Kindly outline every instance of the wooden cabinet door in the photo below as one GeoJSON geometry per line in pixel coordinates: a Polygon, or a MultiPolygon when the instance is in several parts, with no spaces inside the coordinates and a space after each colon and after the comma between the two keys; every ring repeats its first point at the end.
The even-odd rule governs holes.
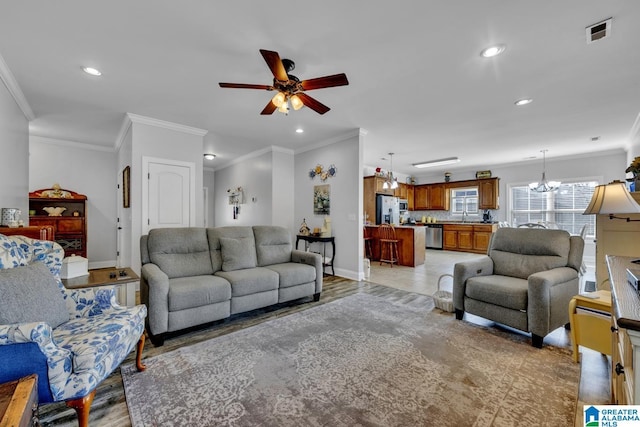
{"type": "Polygon", "coordinates": [[[408,185],[400,182],[398,187],[395,191],[395,196],[399,198],[400,199],[406,200],[408,196],[407,193],[407,189],[408,185]]]}
{"type": "Polygon", "coordinates": [[[428,209],[433,210],[449,210],[448,195],[448,190],[444,184],[434,184],[429,186],[428,209]]]}
{"type": "Polygon", "coordinates": [[[478,232],[474,231],[473,236],[474,241],[473,244],[473,249],[479,252],[486,253],[488,248],[491,236],[491,232],[478,232]]]}
{"type": "Polygon", "coordinates": [[[375,224],[376,220],[376,198],[375,185],[376,187],[375,177],[365,177],[363,181],[363,205],[364,221],[367,221],[372,224],[375,224]]]}
{"type": "Polygon", "coordinates": [[[468,226],[468,229],[463,231],[461,230],[458,231],[458,249],[469,250],[473,250],[474,247],[473,242],[473,230],[472,226],[468,226]]]}
{"type": "Polygon", "coordinates": [[[443,236],[443,249],[448,250],[454,250],[458,249],[458,231],[454,230],[448,230],[444,227],[443,236]]]}
{"type": "Polygon", "coordinates": [[[479,204],[479,209],[499,209],[499,178],[488,178],[490,179],[478,180],[479,204]]]}
{"type": "Polygon", "coordinates": [[[408,210],[411,211],[415,210],[414,197],[414,185],[407,184],[407,192],[408,210]]]}
{"type": "Polygon", "coordinates": [[[391,195],[393,196],[395,194],[395,190],[393,189],[384,189],[385,178],[378,177],[374,177],[376,189],[376,193],[391,195]]]}
{"type": "Polygon", "coordinates": [[[418,185],[414,187],[414,210],[425,210],[429,209],[429,202],[428,197],[429,185],[418,185]]]}

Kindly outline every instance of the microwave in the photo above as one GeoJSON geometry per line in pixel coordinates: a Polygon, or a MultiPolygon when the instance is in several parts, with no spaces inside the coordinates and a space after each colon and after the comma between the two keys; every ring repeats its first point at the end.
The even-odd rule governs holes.
{"type": "Polygon", "coordinates": [[[401,199],[400,201],[399,199],[399,211],[407,211],[408,209],[408,201],[406,200],[401,199]]]}

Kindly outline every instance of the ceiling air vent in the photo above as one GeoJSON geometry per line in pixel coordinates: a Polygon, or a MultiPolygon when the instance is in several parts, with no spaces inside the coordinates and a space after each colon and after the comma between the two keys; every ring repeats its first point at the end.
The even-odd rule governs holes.
{"type": "Polygon", "coordinates": [[[611,34],[611,30],[612,18],[608,19],[590,26],[586,27],[586,34],[587,44],[609,37],[611,34]]]}

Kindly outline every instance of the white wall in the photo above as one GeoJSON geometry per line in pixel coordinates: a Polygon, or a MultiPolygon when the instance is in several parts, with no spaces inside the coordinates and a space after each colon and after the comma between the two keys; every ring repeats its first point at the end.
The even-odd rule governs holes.
{"type": "Polygon", "coordinates": [[[341,276],[358,280],[363,277],[362,263],[363,253],[361,242],[362,236],[363,172],[363,146],[364,132],[357,130],[333,141],[327,141],[325,145],[296,154],[294,179],[295,187],[295,229],[291,231],[296,234],[304,218],[311,229],[322,226],[324,217],[313,213],[313,191],[315,185],[330,184],[330,215],[332,227],[332,235],[335,236],[336,254],[334,265],[336,273],[341,276]],[[326,168],[333,164],[337,169],[337,174],[323,182],[317,176],[311,180],[308,172],[319,163],[326,168]]]}
{"type": "Polygon", "coordinates": [[[142,215],[142,191],[143,181],[147,178],[142,176],[143,157],[149,157],[195,163],[195,223],[191,226],[203,226],[203,202],[202,198],[203,178],[203,139],[204,133],[197,129],[129,114],[132,121],[131,130],[132,149],[130,162],[131,170],[131,247],[131,266],[136,272],[140,272],[140,254],[139,241],[143,228],[142,223],[147,220],[142,215]]]}
{"type": "Polygon", "coordinates": [[[273,166],[272,197],[272,225],[279,225],[290,229],[295,226],[294,217],[294,212],[292,200],[295,196],[294,192],[295,188],[293,176],[294,176],[294,160],[293,151],[274,148],[272,155],[273,166]]]}
{"type": "Polygon", "coordinates": [[[115,174],[116,166],[116,154],[114,150],[100,147],[93,147],[89,145],[34,136],[29,137],[30,154],[29,165],[29,192],[44,188],[49,188],[57,182],[61,187],[87,196],[86,208],[87,232],[87,256],[91,268],[114,266],[116,258],[116,211],[117,183],[115,174]]]}
{"type": "Polygon", "coordinates": [[[214,213],[215,205],[215,171],[210,168],[204,168],[203,173],[203,187],[207,189],[208,197],[205,208],[206,213],[205,224],[209,227],[215,226],[215,211],[214,213]]]}
{"type": "Polygon", "coordinates": [[[29,153],[28,122],[25,116],[4,84],[0,83],[0,204],[0,208],[19,208],[23,213],[22,217],[26,223],[28,210],[29,174],[29,153]]]}
{"type": "MultiPolygon", "coordinates": [[[[215,208],[214,226],[221,226],[274,225],[274,195],[273,191],[274,182],[280,182],[280,172],[274,169],[274,149],[272,147],[240,158],[232,164],[221,169],[216,169],[214,186],[215,208]],[[240,206],[240,212],[237,219],[233,219],[232,205],[228,203],[228,190],[238,188],[243,187],[243,202],[240,206]]],[[[278,190],[279,194],[275,198],[293,200],[293,193],[285,187],[278,190]]],[[[293,210],[290,203],[277,209],[285,217],[292,215],[285,212],[293,210]]],[[[286,166],[286,161],[280,157],[292,156],[281,152],[278,156],[277,165],[286,166]]],[[[284,225],[278,220],[278,224],[284,225]]]]}

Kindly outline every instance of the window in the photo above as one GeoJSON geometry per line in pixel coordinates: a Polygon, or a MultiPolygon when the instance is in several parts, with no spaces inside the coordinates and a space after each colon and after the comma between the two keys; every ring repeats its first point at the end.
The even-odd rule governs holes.
{"type": "Polygon", "coordinates": [[[572,234],[580,234],[583,227],[587,227],[586,234],[592,237],[595,233],[595,215],[581,215],[589,204],[595,188],[599,184],[595,181],[583,181],[579,182],[563,182],[557,191],[542,193],[531,191],[527,185],[510,187],[511,213],[510,212],[511,222],[514,226],[525,223],[541,223],[546,225],[550,228],[557,228],[565,230],[572,234]]]}
{"type": "Polygon", "coordinates": [[[455,188],[451,190],[451,214],[463,214],[464,211],[468,214],[478,214],[478,187],[470,187],[468,188],[455,188]]]}

